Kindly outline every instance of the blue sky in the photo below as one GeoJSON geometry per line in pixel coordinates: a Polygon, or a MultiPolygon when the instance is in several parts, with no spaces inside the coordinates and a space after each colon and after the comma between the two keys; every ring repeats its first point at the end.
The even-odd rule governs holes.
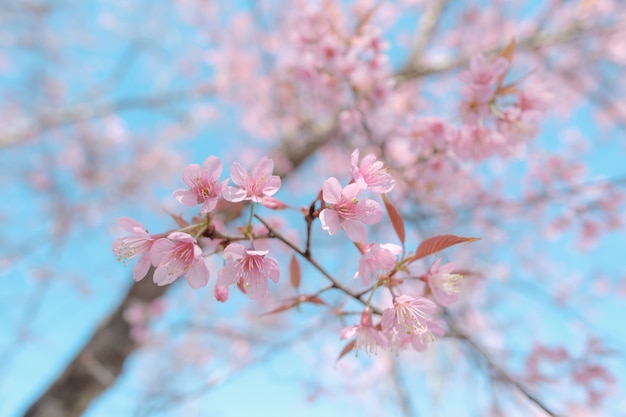
{"type": "MultiPolygon", "coordinates": [[[[122,205],[110,211],[95,225],[82,224],[61,246],[42,244],[27,245],[24,250],[32,251],[23,261],[0,271],[0,354],[4,359],[0,364],[0,416],[17,417],[58,374],[89,337],[94,328],[116,304],[130,283],[131,261],[128,266],[117,263],[109,248],[118,231],[113,226],[118,215],[129,215],[141,219],[152,231],[170,227],[167,218],[153,207],[122,205]],[[52,265],[64,279],[40,283],[33,274],[32,265],[52,265]],[[28,334],[21,334],[23,323],[27,323],[28,334]]],[[[319,353],[321,358],[333,357],[344,344],[333,333],[313,338],[307,346],[295,345],[267,357],[233,376],[182,408],[191,414],[222,416],[297,414],[301,416],[336,415],[351,416],[382,415],[387,406],[369,398],[343,395],[341,381],[344,369],[321,359],[317,362],[309,356],[320,346],[336,348],[319,353]],[[310,402],[306,396],[317,393],[313,381],[318,377],[338,392],[322,395],[320,401],[310,402]]],[[[11,224],[4,222],[2,236],[4,241],[28,243],[50,226],[42,216],[42,197],[23,187],[16,174],[30,165],[28,154],[19,148],[0,151],[0,181],[5,197],[2,206],[4,217],[12,220],[11,224]]],[[[158,363],[160,354],[156,351],[131,358],[128,372],[88,410],[86,417],[123,416],[139,415],[138,399],[146,394],[146,367],[158,363]]],[[[155,57],[163,57],[180,47],[185,31],[152,41],[158,45],[157,52],[140,54],[112,93],[114,97],[132,96],[159,88],[175,89],[186,85],[185,81],[171,76],[171,68],[162,68],[162,74],[145,75],[155,57]]],[[[604,240],[594,255],[580,255],[567,240],[573,238],[567,234],[560,242],[538,244],[558,259],[569,259],[562,274],[586,276],[600,270],[612,275],[622,274],[621,255],[624,231],[617,231],[604,240]]],[[[180,147],[183,163],[201,163],[208,154],[224,156],[225,178],[232,156],[237,154],[249,138],[237,125],[237,113],[221,107],[229,116],[180,147]]],[[[98,46],[92,50],[77,48],[73,52],[77,57],[96,58],[98,70],[79,68],[62,76],[69,79],[68,88],[76,98],[89,86],[89,76],[104,78],[117,58],[123,55],[126,47],[122,38],[112,37],[96,30],[92,33],[98,46]]],[[[601,335],[608,335],[616,347],[626,345],[621,318],[625,312],[622,300],[608,302],[585,317],[601,335]]],[[[619,175],[623,172],[623,143],[599,142],[588,157],[592,170],[590,177],[619,175]]],[[[169,120],[169,115],[141,112],[124,113],[124,121],[133,129],[144,130],[169,120]]],[[[584,108],[576,116],[576,127],[591,137],[599,135],[588,109],[584,108]]],[[[224,306],[216,304],[216,319],[226,320],[246,299],[234,296],[234,301],[224,306]]],[[[159,187],[157,200],[167,207],[172,202],[171,191],[181,186],[177,177],[167,186],[159,187]]],[[[576,330],[555,328],[553,333],[542,335],[555,341],[576,340],[576,330]]],[[[348,358],[345,369],[362,369],[364,376],[373,363],[367,358],[348,358]]],[[[102,2],[93,2],[81,12],[86,22],[92,22],[104,6],[102,2]]],[[[548,123],[540,139],[550,148],[558,132],[558,126],[548,123]]],[[[194,295],[215,305],[210,286],[194,295]]],[[[30,68],[39,65],[16,55],[14,66],[30,68]]],[[[407,385],[417,392],[430,382],[418,378],[407,385]]],[[[559,327],[561,320],[556,315],[538,317],[559,327]]],[[[537,299],[528,300],[525,293],[514,302],[536,306],[537,299]]],[[[614,369],[623,380],[625,374],[623,361],[616,361],[614,369]]],[[[442,361],[442,353],[410,358],[442,361]]],[[[55,24],[62,31],[67,23],[62,13],[55,24]]],[[[303,326],[311,316],[304,314],[293,322],[303,326]]],[[[174,296],[184,297],[185,289],[172,290],[174,296]]],[[[181,408],[175,408],[163,415],[180,415],[181,408]]],[[[506,342],[514,344],[525,337],[517,335],[506,342]]],[[[16,79],[8,77],[0,85],[17,83],[16,79]]],[[[373,386],[375,391],[384,393],[390,388],[373,386]]],[[[175,18],[170,17],[170,27],[178,28],[175,18]]],[[[190,385],[195,387],[201,379],[190,379],[190,385]]],[[[170,316],[155,326],[166,326],[170,316]]],[[[498,313],[505,317],[512,312],[503,310],[498,313]]],[[[348,265],[339,265],[337,270],[350,269],[348,265]]],[[[207,380],[216,376],[208,371],[207,380]]],[[[426,414],[434,410],[419,410],[426,414]]]]}

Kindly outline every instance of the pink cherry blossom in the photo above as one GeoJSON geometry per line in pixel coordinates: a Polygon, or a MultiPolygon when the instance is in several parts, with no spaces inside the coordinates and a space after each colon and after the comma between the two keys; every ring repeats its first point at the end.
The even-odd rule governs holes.
{"type": "Polygon", "coordinates": [[[401,295],[395,299],[393,308],[384,309],[381,324],[385,330],[395,328],[400,329],[400,333],[410,334],[419,333],[425,333],[428,329],[428,323],[432,315],[436,310],[436,304],[425,298],[416,298],[406,295],[401,295]]]}
{"type": "Polygon", "coordinates": [[[328,231],[330,235],[336,234],[341,227],[352,241],[363,243],[367,241],[367,233],[363,224],[374,224],[381,220],[382,214],[382,209],[378,202],[368,199],[358,199],[356,196],[366,189],[367,185],[364,181],[360,180],[343,188],[336,178],[332,177],[323,182],[323,198],[328,207],[321,211],[320,216],[321,223],[324,230],[328,231]]]}
{"type": "Polygon", "coordinates": [[[437,337],[444,334],[441,321],[433,319],[432,315],[435,313],[437,307],[435,303],[425,298],[416,298],[406,295],[402,295],[395,299],[393,308],[384,309],[381,321],[382,330],[389,336],[393,347],[403,349],[410,346],[419,351],[425,350],[437,337]]]}
{"type": "Polygon", "coordinates": [[[217,286],[227,286],[233,284],[239,285],[241,289],[253,299],[262,299],[267,295],[268,289],[268,278],[274,282],[278,282],[280,275],[279,266],[275,259],[266,257],[268,251],[246,249],[243,245],[236,243],[231,243],[224,251],[223,256],[226,261],[225,266],[219,272],[217,286]]]}
{"type": "Polygon", "coordinates": [[[371,243],[366,248],[359,262],[358,270],[354,276],[354,280],[360,276],[364,285],[369,285],[372,277],[376,278],[380,274],[390,271],[396,264],[398,255],[402,253],[402,249],[400,246],[393,244],[383,244],[371,243]]]}
{"type": "Polygon", "coordinates": [[[459,79],[466,84],[461,93],[467,98],[478,103],[487,103],[493,100],[500,78],[507,72],[509,65],[509,61],[501,56],[492,62],[488,62],[482,54],[476,54],[470,60],[468,70],[464,71],[459,74],[459,79]]]}
{"type": "Polygon", "coordinates": [[[391,175],[388,168],[385,168],[382,161],[377,160],[375,154],[367,154],[358,164],[359,156],[359,150],[355,149],[351,156],[352,174],[354,180],[357,181],[361,178],[367,185],[369,190],[378,193],[386,193],[392,190],[395,185],[395,180],[391,175]]]}
{"type": "Polygon", "coordinates": [[[209,271],[205,263],[201,248],[198,245],[196,239],[187,233],[179,232],[173,232],[166,238],[159,239],[154,243],[150,252],[152,258],[152,262],[156,269],[154,273],[154,282],[160,286],[172,283],[179,277],[184,275],[187,282],[191,288],[196,289],[203,287],[208,283],[209,277],[209,271]]]}
{"type": "Polygon", "coordinates": [[[453,274],[451,273],[456,267],[454,263],[448,263],[440,267],[441,259],[437,259],[430,268],[427,277],[429,286],[437,302],[443,306],[447,306],[457,302],[461,291],[461,284],[462,274],[453,274]]]}
{"type": "Polygon", "coordinates": [[[231,167],[231,180],[239,187],[226,187],[223,193],[224,199],[233,202],[238,202],[246,200],[250,200],[254,202],[262,202],[265,197],[271,196],[277,192],[281,185],[280,177],[276,175],[272,175],[274,164],[273,160],[267,157],[263,157],[256,163],[250,174],[239,164],[235,162],[231,167]]]}
{"type": "Polygon", "coordinates": [[[139,256],[141,257],[133,269],[133,277],[135,281],[139,281],[145,277],[152,263],[150,253],[151,248],[156,239],[150,235],[142,224],[128,217],[120,217],[117,221],[119,225],[131,234],[125,237],[119,238],[114,241],[112,245],[112,249],[118,260],[122,259],[129,259],[139,256]]]}
{"type": "Polygon", "coordinates": [[[389,345],[389,341],[385,334],[373,326],[371,313],[369,310],[365,310],[362,314],[360,324],[344,328],[340,334],[340,339],[345,340],[356,336],[355,349],[358,355],[359,350],[364,350],[366,354],[370,355],[377,354],[380,349],[386,349],[389,345]]]}
{"type": "Polygon", "coordinates": [[[222,181],[221,185],[218,181],[221,174],[222,168],[220,159],[214,156],[209,156],[204,162],[202,168],[197,164],[192,164],[186,167],[182,176],[183,183],[189,187],[189,190],[180,189],[174,192],[175,198],[182,204],[189,207],[193,207],[197,204],[203,204],[199,213],[204,214],[211,212],[216,206],[219,199],[229,180],[222,181]]]}

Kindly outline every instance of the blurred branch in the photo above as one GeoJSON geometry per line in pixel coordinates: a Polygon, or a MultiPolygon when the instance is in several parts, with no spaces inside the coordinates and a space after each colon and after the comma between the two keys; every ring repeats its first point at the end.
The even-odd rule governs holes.
{"type": "Polygon", "coordinates": [[[533,403],[548,415],[552,417],[560,417],[560,415],[552,410],[536,396],[530,392],[516,379],[502,367],[494,361],[490,354],[477,344],[475,340],[461,330],[451,318],[447,317],[447,322],[453,337],[455,337],[463,341],[473,350],[495,375],[495,376],[514,388],[531,402],[533,403]]]}
{"type": "Polygon", "coordinates": [[[206,86],[199,86],[192,90],[173,91],[157,95],[140,97],[132,97],[116,100],[107,100],[100,103],[81,104],[59,109],[47,109],[31,120],[23,123],[24,127],[16,132],[0,136],[0,148],[18,145],[22,142],[42,133],[47,130],[80,123],[117,113],[133,110],[155,109],[179,104],[185,102],[199,100],[210,96],[213,91],[212,87],[206,86]]]}
{"type": "MultiPolygon", "coordinates": [[[[557,31],[552,32],[548,31],[540,31],[524,39],[519,40],[516,44],[516,49],[528,49],[533,50],[574,41],[580,38],[580,36],[596,31],[601,31],[605,33],[620,29],[621,25],[597,27],[592,27],[588,28],[578,23],[574,23],[569,26],[557,31]]],[[[464,66],[469,62],[470,56],[466,55],[454,58],[437,63],[422,63],[413,59],[413,52],[409,61],[396,73],[396,77],[398,84],[435,73],[446,72],[464,66]]],[[[504,48],[505,44],[484,52],[488,54],[492,54],[496,53],[504,48]]]]}

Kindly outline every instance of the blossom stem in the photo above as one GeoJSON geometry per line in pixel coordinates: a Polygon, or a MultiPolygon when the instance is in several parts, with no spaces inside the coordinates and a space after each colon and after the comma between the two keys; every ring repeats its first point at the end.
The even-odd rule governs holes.
{"type": "Polygon", "coordinates": [[[262,218],[255,214],[254,217],[267,227],[272,236],[285,244],[301,256],[328,279],[332,284],[331,288],[335,288],[343,292],[371,309],[375,314],[382,314],[382,312],[375,308],[369,307],[369,302],[364,301],[361,295],[355,294],[341,284],[313,258],[312,258],[310,254],[307,254],[285,237],[262,218]]]}

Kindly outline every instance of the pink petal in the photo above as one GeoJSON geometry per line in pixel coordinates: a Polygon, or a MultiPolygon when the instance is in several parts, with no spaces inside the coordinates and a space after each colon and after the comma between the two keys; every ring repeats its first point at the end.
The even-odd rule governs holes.
{"type": "Polygon", "coordinates": [[[217,205],[218,199],[217,197],[213,197],[205,200],[201,207],[200,214],[205,214],[209,213],[214,210],[217,205]]]}
{"type": "Polygon", "coordinates": [[[380,247],[386,250],[395,255],[400,255],[402,252],[402,247],[398,245],[389,243],[387,244],[381,244],[380,247]]]}
{"type": "Polygon", "coordinates": [[[118,225],[128,232],[132,233],[136,233],[137,229],[145,230],[144,226],[140,223],[135,220],[128,217],[122,216],[117,219],[117,221],[118,225]]]}
{"type": "Polygon", "coordinates": [[[251,272],[248,276],[247,280],[244,285],[247,293],[251,299],[258,300],[263,299],[267,295],[268,287],[268,282],[266,278],[257,273],[251,272]]]}
{"type": "Polygon", "coordinates": [[[263,177],[267,178],[271,176],[273,172],[274,164],[273,160],[267,157],[262,157],[256,164],[252,170],[251,175],[254,180],[258,180],[263,177]]]}
{"type": "Polygon", "coordinates": [[[361,177],[355,182],[348,185],[343,189],[342,194],[344,200],[351,200],[355,198],[362,192],[367,189],[367,185],[361,177]]]}
{"type": "Polygon", "coordinates": [[[331,177],[324,181],[323,186],[323,198],[325,202],[331,204],[335,204],[339,202],[341,198],[342,191],[342,187],[338,180],[333,177],[331,177]]]}
{"type": "Polygon", "coordinates": [[[161,238],[154,242],[151,248],[150,253],[150,257],[154,266],[158,266],[166,255],[172,249],[175,244],[169,240],[165,238],[161,238]]]}
{"type": "Polygon", "coordinates": [[[189,244],[196,244],[197,242],[195,238],[187,233],[181,232],[173,232],[168,235],[168,238],[172,240],[189,244]]]}
{"type": "Polygon", "coordinates": [[[185,275],[185,279],[192,289],[198,289],[203,287],[207,285],[210,276],[209,271],[203,259],[201,259],[190,267],[185,275]]]}
{"type": "Polygon", "coordinates": [[[143,279],[147,274],[151,265],[151,258],[149,253],[145,253],[138,261],[133,268],[133,278],[135,281],[139,281],[143,279]]]}
{"type": "Polygon", "coordinates": [[[338,214],[335,210],[329,209],[325,209],[321,211],[319,216],[323,229],[329,232],[330,235],[334,235],[339,231],[340,227],[340,223],[338,214]]]}
{"type": "Polygon", "coordinates": [[[267,258],[266,261],[266,267],[268,271],[269,278],[275,283],[279,282],[280,274],[279,266],[276,260],[272,258],[267,258]]]}
{"type": "Polygon", "coordinates": [[[247,171],[238,163],[234,162],[231,166],[230,176],[232,180],[235,184],[240,186],[244,186],[248,175],[247,171]]]}
{"type": "Polygon", "coordinates": [[[340,339],[345,340],[353,337],[353,336],[357,334],[359,326],[351,326],[345,328],[341,330],[340,335],[340,339]]]}
{"type": "Polygon", "coordinates": [[[236,283],[238,280],[237,270],[235,264],[231,262],[227,262],[224,266],[218,273],[217,285],[223,286],[227,286],[236,283]]]}
{"type": "Polygon", "coordinates": [[[211,155],[204,161],[203,166],[204,170],[207,171],[209,180],[218,181],[222,171],[222,165],[220,159],[215,156],[211,155]]]}
{"type": "Polygon", "coordinates": [[[368,199],[361,203],[365,206],[360,215],[359,220],[366,224],[373,224],[377,223],[381,220],[382,216],[382,209],[379,203],[373,200],[368,199]]]}
{"type": "Polygon", "coordinates": [[[157,285],[162,286],[169,284],[176,280],[180,275],[176,275],[175,273],[170,273],[169,269],[165,267],[157,267],[153,275],[153,280],[157,285]]]}
{"type": "Polygon", "coordinates": [[[201,170],[199,164],[191,164],[186,167],[183,172],[182,176],[182,180],[185,185],[192,188],[196,185],[196,178],[202,177],[201,170]]]}
{"type": "Polygon", "coordinates": [[[223,191],[222,196],[225,200],[232,202],[240,202],[244,200],[247,196],[247,192],[244,189],[232,187],[228,187],[223,191]]]}
{"type": "Polygon", "coordinates": [[[279,189],[281,185],[281,181],[280,177],[276,176],[270,176],[272,177],[268,178],[263,189],[263,194],[266,196],[270,196],[276,193],[279,189]]]}
{"type": "Polygon", "coordinates": [[[244,246],[240,244],[236,243],[232,243],[224,249],[223,258],[228,261],[237,261],[243,258],[246,254],[246,250],[244,246]]]}
{"type": "Polygon", "coordinates": [[[344,230],[350,239],[355,242],[362,243],[367,243],[367,233],[365,227],[362,222],[355,220],[344,220],[341,225],[344,230]]]}
{"type": "Polygon", "coordinates": [[[186,206],[191,207],[195,206],[198,202],[198,197],[196,193],[190,190],[181,189],[174,191],[174,197],[177,201],[186,206]]]}

